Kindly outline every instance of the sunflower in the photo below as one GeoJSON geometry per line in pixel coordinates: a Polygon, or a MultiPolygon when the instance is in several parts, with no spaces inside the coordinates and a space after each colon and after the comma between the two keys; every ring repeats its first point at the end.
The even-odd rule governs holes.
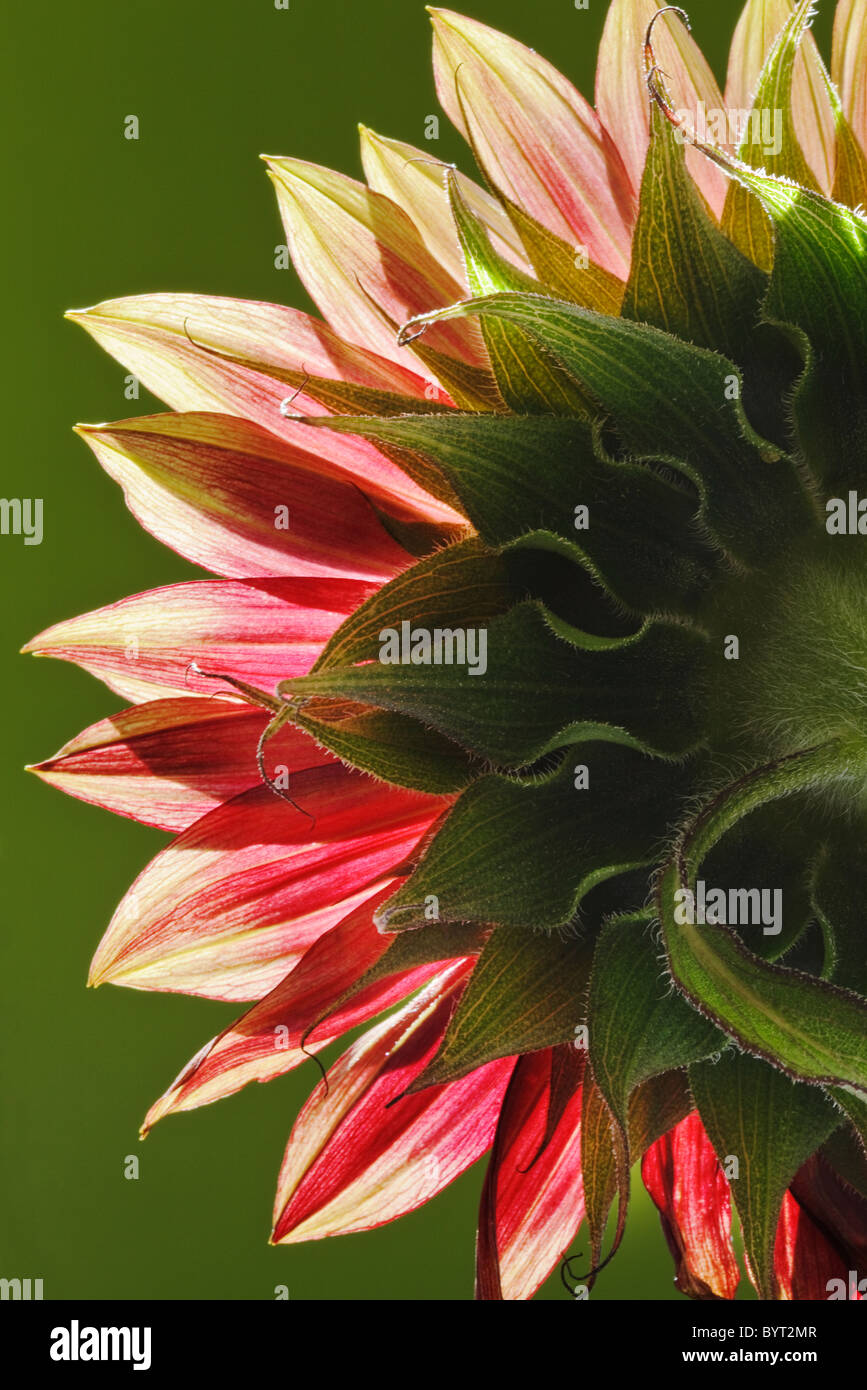
{"type": "Polygon", "coordinates": [[[193,1058],[150,1110],[143,1127],[287,1072],[359,1024],[370,1024],[316,1086],[292,1128],[277,1185],[272,1241],[283,1244],[372,1228],[416,1208],[489,1152],[478,1227],[476,1293],[482,1299],[529,1299],[557,1264],[579,1298],[621,1243],[634,1163],[660,1211],[681,1292],[700,1299],[732,1299],[741,1276],[730,1233],[737,1208],[749,1277],[762,1299],[844,1298],[867,1249],[867,960],[861,919],[867,882],[867,220],[867,0],[839,0],[830,76],[810,33],[811,0],[749,0],[735,32],[724,96],[679,11],[647,0],[612,0],[601,43],[595,109],[543,57],[474,20],[432,9],[439,101],[472,150],[483,186],[410,146],[361,129],[365,185],[297,159],[266,157],[295,266],[323,318],[272,305],[173,293],[115,299],[70,315],[172,411],[78,429],[142,526],[216,578],[162,588],[51,627],[28,650],[77,662],[132,704],[82,733],[34,771],[64,791],[177,835],[132,885],[96,951],[90,981],[237,1001],[246,1011],[193,1058]],[[589,1253],[568,1256],[585,1219],[589,1253]]]}

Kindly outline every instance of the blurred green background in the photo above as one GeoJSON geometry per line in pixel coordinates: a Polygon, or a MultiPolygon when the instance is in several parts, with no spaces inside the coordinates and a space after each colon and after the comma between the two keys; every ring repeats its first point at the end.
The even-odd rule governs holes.
{"type": "MultiPolygon", "coordinates": [[[[274,269],[273,247],[284,239],[259,151],[297,155],[360,176],[356,123],[423,145],[424,118],[435,110],[427,16],[417,0],[291,0],[286,11],[260,0],[81,0],[74,5],[9,7],[4,22],[7,71],[0,87],[7,162],[3,261],[6,271],[4,496],[45,498],[44,542],[28,548],[14,535],[0,538],[3,579],[4,824],[0,849],[6,922],[2,940],[3,1120],[0,1154],[0,1276],[43,1277],[46,1298],[268,1299],[284,1283],[294,1299],[464,1299],[472,1294],[474,1220],[482,1174],[478,1166],[422,1211],[378,1232],[281,1250],[266,1246],[273,1189],[289,1125],[316,1076],[313,1068],[163,1124],[142,1147],[135,1136],[145,1110],[195,1050],[238,1012],[216,1003],[84,985],[89,959],[119,897],[166,837],[64,797],[22,773],[23,764],[48,756],[79,729],[121,706],[116,697],[75,667],[17,656],[21,643],[52,622],[144,589],[198,574],[141,531],[70,425],[160,408],[144,395],[135,408],[123,398],[123,370],[62,317],[63,310],[124,294],[160,290],[209,292],[310,306],[293,272],[274,269]],[[127,114],[140,117],[139,142],[122,138],[127,114]],[[140,1180],[124,1180],[124,1157],[140,1156],[140,1180]]],[[[471,0],[470,14],[514,34],[554,61],[589,95],[606,0],[579,11],[571,0],[471,0]]],[[[635,1201],[624,1247],[593,1293],[599,1299],[679,1298],[656,1214],[642,1191],[635,1201]]],[[[692,0],[693,28],[721,76],[738,0],[692,0]]],[[[470,167],[469,157],[444,119],[435,154],[470,167]]],[[[538,1297],[567,1297],[555,1276],[538,1297]]]]}

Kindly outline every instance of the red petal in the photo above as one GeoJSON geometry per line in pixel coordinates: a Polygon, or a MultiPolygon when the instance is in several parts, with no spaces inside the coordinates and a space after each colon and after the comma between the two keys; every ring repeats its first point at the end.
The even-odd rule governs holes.
{"type": "Polygon", "coordinates": [[[383,978],[355,994],[332,1012],[333,1006],[383,955],[392,942],[373,927],[372,911],[394,891],[396,880],[390,879],[345,918],[315,941],[292,972],[269,994],[198,1053],[146,1115],[143,1133],[164,1116],[208,1104],[234,1093],[252,1081],[265,1082],[300,1065],[313,1053],[359,1024],[364,1023],[413,992],[442,969],[442,962],[435,962],[383,978]],[[304,1039],[305,1031],[327,1012],[329,1016],[304,1039]]]}
{"type": "Polygon", "coordinates": [[[220,683],[191,669],[194,662],[205,671],[227,674],[271,693],[281,679],[307,673],[333,632],[379,585],[347,580],[302,578],[250,581],[194,581],[149,591],[57,624],[31,640],[24,651],[72,661],[99,677],[113,690],[136,703],[169,695],[219,692],[220,683]]]}
{"type": "Polygon", "coordinates": [[[454,995],[473,967],[469,961],[447,967],[409,1004],[364,1035],[329,1069],[327,1094],[320,1086],[305,1104],[290,1137],[278,1183],[274,1214],[273,1243],[288,1243],[369,1229],[392,1220],[428,1201],[484,1153],[491,1143],[502,1098],[515,1059],[491,1062],[460,1080],[408,1096],[403,1093],[437,1050],[454,1005],[454,995]]]}
{"type": "Polygon", "coordinates": [[[777,1296],[781,1301],[827,1300],[834,1289],[829,1287],[830,1280],[842,1280],[848,1296],[848,1267],[839,1252],[793,1196],[788,1191],[784,1196],[775,1242],[775,1271],[777,1283],[777,1296]]]}
{"type": "Polygon", "coordinates": [[[731,1201],[729,1187],[697,1112],[693,1112],[647,1150],[642,1163],[642,1178],[661,1215],[663,1229],[677,1267],[675,1283],[681,1292],[698,1299],[733,1299],[738,1285],[739,1271],[731,1240],[731,1201]]]}
{"type": "MultiPolygon", "coordinates": [[[[265,711],[233,700],[189,698],[152,701],[118,713],[86,729],[51,758],[31,769],[46,782],[85,801],[162,829],[181,832],[217,806],[261,783],[256,757],[258,741],[271,716],[265,711]]],[[[268,744],[265,763],[270,775],[288,774],[333,761],[308,735],[287,725],[268,744]]]]}
{"type": "Polygon", "coordinates": [[[488,1169],[480,1214],[477,1296],[483,1299],[529,1300],[566,1253],[584,1217],[584,1199],[580,1163],[580,1057],[571,1049],[548,1049],[520,1057],[509,1084],[488,1169]],[[551,1116],[553,1061],[566,1050],[572,1053],[573,1067],[568,1091],[555,1100],[557,1115],[551,1116]]]}
{"type": "Polygon", "coordinates": [[[282,441],[258,425],[222,414],[186,413],[138,417],[101,426],[77,427],[108,474],[122,487],[130,511],[149,532],[197,565],[227,577],[312,576],[384,581],[412,562],[410,556],[390,537],[358,486],[344,476],[324,474],[319,456],[282,441]]]}
{"type": "Polygon", "coordinates": [[[444,799],[396,790],[334,764],[300,773],[290,780],[288,791],[301,809],[295,810],[266,787],[257,787],[210,813],[163,851],[144,870],[121,903],[94,957],[90,980],[239,1000],[257,1000],[276,987],[316,938],[347,915],[413,848],[446,803],[444,799]]]}

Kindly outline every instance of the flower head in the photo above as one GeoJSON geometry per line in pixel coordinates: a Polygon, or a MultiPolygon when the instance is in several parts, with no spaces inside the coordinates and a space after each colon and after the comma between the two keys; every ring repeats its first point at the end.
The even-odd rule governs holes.
{"type": "Polygon", "coordinates": [[[274,305],[170,293],[112,300],[71,315],[172,410],[79,430],[144,527],[215,576],[135,596],[48,629],[29,650],[78,662],[130,703],[34,769],[50,784],[176,835],[128,891],[94,956],[91,980],[241,1002],[246,1011],[193,1058],[149,1112],[144,1128],[290,1070],[360,1023],[370,1024],[314,1089],[291,1132],[278,1182],[272,1240],[281,1244],[371,1228],[417,1207],[489,1152],[477,1240],[477,1296],[528,1299],[561,1260],[567,1282],[589,1285],[621,1240],[634,1161],[660,1213],[683,1293],[732,1299],[741,1276],[731,1237],[733,1205],[742,1221],[748,1274],[763,1298],[821,1298],[856,1265],[867,1243],[867,974],[861,934],[866,783],[867,320],[867,2],[840,0],[830,76],[810,34],[810,0],[749,0],[735,32],[725,96],[678,11],[647,0],[612,0],[600,49],[595,109],[541,56],[470,18],[432,9],[436,84],[443,108],[468,141],[485,185],[362,127],[365,185],[294,158],[266,157],[295,265],[322,318],[274,305]],[[566,1258],[586,1218],[590,1255],[566,1258]],[[603,1243],[612,1205],[619,1214],[613,1249],[603,1243]]]}

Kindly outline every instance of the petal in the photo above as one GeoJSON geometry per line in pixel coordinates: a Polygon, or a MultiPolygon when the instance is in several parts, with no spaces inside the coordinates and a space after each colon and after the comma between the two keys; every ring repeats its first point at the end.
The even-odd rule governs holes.
{"type": "MultiPolygon", "coordinates": [[[[295,268],[315,303],[334,330],[350,341],[368,345],[378,353],[410,369],[418,370],[418,360],[408,349],[397,347],[396,328],[415,315],[449,304],[462,297],[462,288],[425,248],[417,230],[402,209],[390,199],[337,172],[299,160],[267,158],[295,268]]],[[[488,365],[478,325],[445,325],[430,340],[431,347],[456,359],[484,367],[488,365]]]]}
{"type": "Polygon", "coordinates": [[[738,1285],[739,1271],[731,1240],[731,1202],[728,1184],[697,1113],[693,1112],[647,1150],[642,1163],[642,1177],[647,1189],[660,1212],[664,1233],[677,1266],[675,1284],[681,1292],[698,1299],[733,1299],[738,1285]]]}
{"type": "Polygon", "coordinates": [[[867,0],[838,0],[835,16],[833,42],[832,78],[840,93],[847,117],[863,149],[867,152],[867,60],[867,0]]]}
{"type": "MultiPolygon", "coordinates": [[[[647,27],[660,6],[656,0],[611,0],[600,45],[596,81],[596,105],[603,123],[617,146],[637,197],[640,189],[649,142],[650,112],[644,62],[644,46],[647,27]]],[[[723,108],[723,97],[705,57],[678,16],[665,16],[654,29],[654,44],[657,60],[667,75],[667,85],[676,108],[692,111],[701,100],[709,111],[723,108]]],[[[729,184],[724,175],[697,150],[687,149],[687,164],[693,178],[716,216],[720,216],[729,184]]]]}
{"type": "MultiPolygon", "coordinates": [[[[157,397],[177,411],[214,411],[250,419],[306,453],[309,448],[309,430],[281,414],[280,406],[293,389],[286,384],[285,373],[302,373],[423,399],[429,379],[341,341],[326,325],[298,311],[262,303],[184,294],[156,294],[105,301],[91,308],[67,313],[157,397]],[[230,356],[272,366],[275,376],[229,360],[230,356]]],[[[322,432],[316,444],[322,476],[349,478],[396,516],[454,522],[456,514],[413,483],[399,467],[363,440],[322,432]]],[[[305,397],[302,406],[310,414],[326,413],[321,405],[305,397]]]]}
{"type": "Polygon", "coordinates": [[[276,987],[313,942],[348,913],[413,847],[445,804],[444,799],[397,791],[334,764],[301,772],[289,780],[288,792],[299,809],[293,808],[267,788],[259,786],[211,812],[160,853],[141,874],[119,906],[92,962],[90,983],[111,982],[144,989],[168,990],[233,1000],[257,1000],[276,987]]]}
{"type": "Polygon", "coordinates": [[[396,879],[388,879],[337,925],[321,935],[287,977],[261,1001],[201,1050],[149,1111],[142,1132],[167,1115],[214,1102],[237,1091],[253,1080],[264,1083],[300,1065],[314,1052],[361,1023],[365,1023],[424,984],[442,969],[442,962],[431,963],[378,980],[334,1009],[335,1003],[380,959],[392,942],[373,925],[373,910],[394,891],[396,879]],[[305,1031],[326,1013],[328,1017],[304,1038],[305,1031]]]}
{"type": "Polygon", "coordinates": [[[195,692],[213,695],[220,683],[190,668],[194,662],[206,671],[224,673],[270,692],[282,678],[307,672],[334,631],[378,587],[347,580],[323,579],[193,581],[149,591],[54,625],[30,641],[23,651],[72,661],[103,680],[111,689],[134,702],[195,692]]]}
{"type": "Polygon", "coordinates": [[[258,425],[222,414],[189,413],[146,416],[99,426],[77,427],[108,474],[122,486],[129,509],[146,530],[195,564],[229,577],[328,576],[382,581],[408,565],[412,558],[389,536],[359,488],[344,478],[323,475],[317,455],[284,442],[258,425]]]}
{"type": "Polygon", "coordinates": [[[791,1192],[800,1204],[835,1243],[843,1259],[867,1274],[867,1200],[841,1178],[828,1161],[820,1153],[813,1156],[799,1171],[791,1185],[791,1192]]]}
{"type": "Polygon", "coordinates": [[[437,1049],[454,1003],[455,994],[473,966],[461,961],[439,972],[413,1001],[362,1036],[329,1070],[327,1095],[320,1086],[307,1101],[290,1135],[278,1182],[274,1213],[273,1243],[291,1243],[369,1229],[391,1221],[431,1199],[484,1153],[492,1141],[499,1107],[515,1059],[504,1059],[484,1066],[462,1080],[408,1096],[403,1093],[437,1049]]]}
{"type": "Polygon", "coordinates": [[[778,1299],[783,1301],[802,1300],[827,1300],[829,1296],[829,1280],[840,1279],[848,1289],[848,1267],[842,1256],[791,1193],[787,1192],[784,1196],[776,1236],[774,1257],[778,1299]]]}
{"type": "Polygon", "coordinates": [[[582,246],[592,261],[624,278],[628,275],[631,233],[636,211],[633,189],[617,150],[588,102],[553,66],[520,43],[479,22],[443,9],[430,9],[434,31],[434,65],[439,100],[453,123],[470,142],[489,180],[531,216],[570,243],[582,246]]]}
{"type": "Polygon", "coordinates": [[[483,1194],[479,1239],[479,1297],[528,1300],[563,1258],[573,1240],[584,1217],[584,1197],[581,1173],[580,1120],[581,1104],[580,1059],[571,1047],[527,1054],[519,1059],[506,1093],[483,1194]],[[560,1098],[552,1127],[552,1067],[556,1054],[570,1053],[580,1066],[574,1070],[567,1094],[560,1098]]]}
{"type": "MultiPolygon", "coordinates": [[[[792,91],[792,104],[797,140],[821,190],[828,195],[832,188],[836,159],[836,136],[834,119],[822,71],[822,61],[814,38],[809,32],[805,37],[796,63],[792,91]]],[[[748,0],[736,27],[730,52],[725,102],[730,110],[746,112],[750,110],[762,67],[771,47],[791,15],[793,7],[791,0],[748,0]]]]}
{"type": "MultiPolygon", "coordinates": [[[[409,144],[388,139],[361,125],[361,154],[365,176],[370,187],[398,204],[413,221],[427,249],[462,288],[466,285],[466,270],[450,208],[446,179],[447,167],[409,144]]],[[[533,274],[520,239],[499,202],[489,193],[464,175],[457,172],[456,177],[462,198],[488,230],[496,250],[527,274],[533,274]]]]}
{"type": "MultiPolygon", "coordinates": [[[[43,781],[84,801],[167,831],[181,832],[217,806],[261,783],[257,762],[257,744],[271,716],[265,711],[234,700],[186,698],[153,701],[128,709],[91,726],[65,745],[55,756],[31,768],[43,781]]],[[[285,725],[268,744],[266,762],[270,776],[284,770],[289,775],[333,760],[300,730],[285,725]]]]}

